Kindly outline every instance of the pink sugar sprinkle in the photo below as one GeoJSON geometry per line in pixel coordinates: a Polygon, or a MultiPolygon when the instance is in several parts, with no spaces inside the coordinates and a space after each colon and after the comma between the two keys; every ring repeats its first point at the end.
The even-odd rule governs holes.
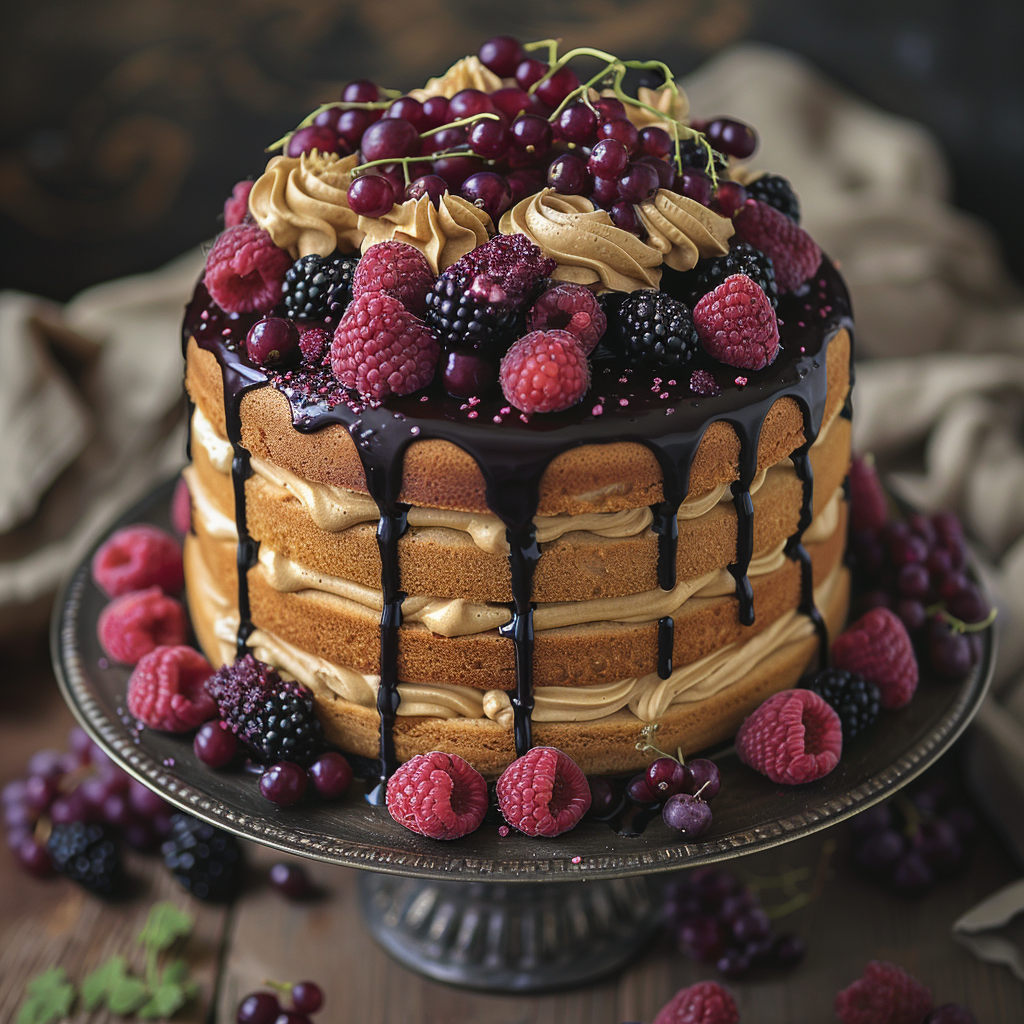
{"type": "Polygon", "coordinates": [[[662,392],[659,397],[663,400],[669,398],[669,393],[667,392],[662,392]]]}
{"type": "Polygon", "coordinates": [[[823,318],[827,316],[827,312],[826,309],[820,309],[819,311],[819,315],[823,318]]]}
{"type": "Polygon", "coordinates": [[[477,396],[474,396],[469,398],[468,402],[471,407],[475,407],[476,405],[480,403],[481,399],[477,396]]]}
{"type": "Polygon", "coordinates": [[[504,406],[499,410],[501,415],[507,415],[511,413],[511,406],[504,406]]]}
{"type": "Polygon", "coordinates": [[[805,346],[800,346],[799,352],[800,350],[801,354],[805,354],[806,350],[805,346]]]}
{"type": "Polygon", "coordinates": [[[819,287],[824,288],[828,287],[827,286],[827,281],[824,279],[819,279],[818,283],[819,287]]]}
{"type": "Polygon", "coordinates": [[[592,410],[592,415],[597,416],[603,414],[603,405],[599,404],[595,404],[592,410]]]}
{"type": "Polygon", "coordinates": [[[207,310],[203,310],[200,315],[202,320],[207,320],[209,317],[209,311],[207,310]]]}
{"type": "Polygon", "coordinates": [[[421,397],[420,402],[424,402],[428,401],[428,396],[425,395],[421,397]]]}
{"type": "Polygon", "coordinates": [[[500,424],[502,421],[502,417],[496,414],[492,417],[492,421],[496,424],[500,424]]]}
{"type": "Polygon", "coordinates": [[[519,419],[524,423],[528,423],[530,422],[529,418],[530,417],[525,414],[521,413],[519,419]]]}
{"type": "Polygon", "coordinates": [[[498,832],[499,836],[503,838],[508,836],[510,831],[509,827],[507,825],[503,825],[499,827],[498,832]]]}
{"type": "Polygon", "coordinates": [[[671,386],[676,386],[676,380],[672,379],[674,380],[669,380],[668,385],[671,386]]]}
{"type": "Polygon", "coordinates": [[[467,414],[468,418],[473,419],[477,418],[479,414],[476,410],[472,410],[467,414]]]}
{"type": "Polygon", "coordinates": [[[629,378],[625,376],[620,378],[619,377],[619,382],[624,384],[628,383],[629,379],[629,378]]]}
{"type": "Polygon", "coordinates": [[[622,399],[619,399],[619,405],[623,407],[628,406],[629,402],[629,400],[624,398],[620,398],[622,399]]]}
{"type": "Polygon", "coordinates": [[[571,858],[571,863],[576,864],[582,863],[581,862],[582,858],[578,855],[571,858]]]}
{"type": "Polygon", "coordinates": [[[665,413],[668,417],[669,416],[673,415],[675,411],[675,407],[670,408],[666,409],[665,413]]]}
{"type": "Polygon", "coordinates": [[[415,425],[410,428],[410,433],[414,436],[418,436],[420,433],[420,427],[415,425]]]}
{"type": "Polygon", "coordinates": [[[222,330],[222,336],[226,337],[230,336],[232,332],[230,328],[226,328],[222,330]]]}
{"type": "Polygon", "coordinates": [[[735,379],[735,383],[740,386],[745,386],[748,382],[748,378],[741,376],[737,376],[735,379]]]}
{"type": "Polygon", "coordinates": [[[806,323],[802,320],[797,322],[798,327],[802,328],[806,328],[806,323]]]}

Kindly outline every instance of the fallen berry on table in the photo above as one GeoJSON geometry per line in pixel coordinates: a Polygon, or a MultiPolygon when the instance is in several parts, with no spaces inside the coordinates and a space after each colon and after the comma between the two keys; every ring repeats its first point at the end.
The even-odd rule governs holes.
{"type": "Polygon", "coordinates": [[[322,989],[315,983],[310,981],[304,981],[295,984],[292,988],[291,996],[293,1006],[299,1013],[310,1014],[315,1013],[322,1007],[324,1000],[322,989]]]}
{"type": "Polygon", "coordinates": [[[78,821],[67,824],[54,824],[47,842],[47,849],[55,870],[71,879],[95,894],[108,897],[113,895],[121,888],[124,878],[120,855],[112,834],[106,826],[95,823],[89,824],[78,821]]]}
{"type": "Polygon", "coordinates": [[[933,1007],[931,991],[895,964],[882,961],[871,961],[866,966],[862,977],[836,995],[833,1009],[843,1024],[920,1024],[933,1007]]]}
{"type": "Polygon", "coordinates": [[[708,830],[712,823],[712,813],[707,803],[699,797],[683,793],[677,793],[666,800],[662,813],[663,820],[668,827],[679,830],[688,837],[696,838],[708,830]]]}
{"type": "Polygon", "coordinates": [[[165,865],[181,886],[195,897],[209,902],[228,902],[236,896],[241,886],[244,863],[241,847],[234,836],[186,814],[173,814],[171,834],[161,848],[165,865]]]}
{"type": "Polygon", "coordinates": [[[290,899],[300,900],[311,896],[315,891],[307,873],[301,865],[291,862],[277,862],[270,867],[269,878],[272,885],[290,899]]]}
{"type": "Polygon", "coordinates": [[[227,766],[235,757],[238,751],[238,741],[227,725],[220,721],[211,721],[203,724],[195,734],[193,745],[197,758],[210,768],[218,769],[227,766]]]}
{"type": "Polygon", "coordinates": [[[338,799],[347,792],[352,782],[353,772],[348,760],[341,754],[335,751],[330,751],[323,754],[309,766],[308,772],[311,782],[319,795],[327,799],[338,799]]]}
{"type": "Polygon", "coordinates": [[[246,996],[239,1005],[236,1016],[237,1024],[274,1024],[281,1010],[277,996],[268,992],[258,992],[246,996]]]}
{"type": "Polygon", "coordinates": [[[714,982],[704,981],[680,990],[656,1015],[653,1024],[738,1024],[739,1014],[735,1002],[730,994],[721,986],[714,982]]]}

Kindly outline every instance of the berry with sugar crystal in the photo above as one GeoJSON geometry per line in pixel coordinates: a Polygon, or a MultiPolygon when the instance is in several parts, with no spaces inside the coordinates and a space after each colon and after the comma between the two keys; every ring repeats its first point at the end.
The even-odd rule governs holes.
{"type": "Polygon", "coordinates": [[[956,1003],[947,1003],[933,1009],[925,1018],[923,1024],[977,1024],[976,1018],[966,1007],[956,1003]]]}
{"type": "Polygon", "coordinates": [[[541,157],[550,149],[552,137],[551,125],[546,119],[530,113],[524,113],[516,118],[511,125],[512,143],[517,149],[526,153],[541,157]]]}
{"type": "Polygon", "coordinates": [[[386,795],[387,808],[395,821],[412,831],[431,838],[445,840],[456,839],[476,830],[482,822],[488,807],[487,784],[479,772],[457,755],[435,751],[414,757],[402,765],[388,781],[386,795]]]}
{"type": "Polygon", "coordinates": [[[747,243],[738,243],[726,255],[700,260],[692,270],[680,273],[669,269],[663,271],[661,287],[674,297],[693,307],[703,296],[713,291],[729,277],[736,274],[744,274],[763,290],[774,308],[778,305],[778,292],[771,258],[747,243]]]}
{"type": "Polygon", "coordinates": [[[668,798],[662,811],[663,820],[668,827],[679,830],[688,837],[695,838],[701,835],[709,829],[712,823],[712,813],[707,803],[702,799],[693,795],[682,793],[676,793],[668,798]]]}
{"type": "Polygon", "coordinates": [[[512,190],[508,182],[503,176],[492,171],[479,171],[468,176],[463,182],[461,188],[462,197],[486,213],[494,224],[498,223],[502,215],[512,204],[512,190]]]}
{"type": "Polygon", "coordinates": [[[854,456],[850,464],[849,473],[850,504],[849,509],[851,532],[863,531],[878,532],[884,528],[888,520],[888,508],[886,496],[878,476],[873,457],[869,456],[854,456]]]}
{"type": "Polygon", "coordinates": [[[875,608],[865,614],[832,642],[832,658],[834,667],[861,675],[879,688],[882,708],[893,709],[904,707],[912,699],[918,683],[918,666],[910,638],[905,627],[898,617],[888,608],[875,608]]]}
{"type": "Polygon", "coordinates": [[[299,346],[303,361],[309,366],[318,367],[322,365],[324,356],[329,348],[331,340],[331,333],[327,327],[317,324],[301,323],[297,325],[299,333],[299,346]]]}
{"type": "Polygon", "coordinates": [[[231,196],[225,201],[223,214],[225,227],[233,227],[242,223],[249,216],[248,201],[254,182],[250,180],[244,180],[236,183],[233,187],[231,196]]]}
{"type": "Polygon", "coordinates": [[[218,721],[211,721],[203,724],[198,730],[193,741],[193,747],[197,757],[208,767],[216,769],[222,768],[231,763],[238,751],[238,740],[225,723],[218,721]]]}
{"type": "Polygon", "coordinates": [[[577,824],[590,807],[591,795],[586,778],[577,764],[566,753],[551,747],[535,747],[506,768],[495,786],[500,810],[509,824],[528,835],[552,837],[568,831],[577,824]]]}
{"type": "Polygon", "coordinates": [[[375,292],[382,292],[396,299],[410,312],[421,317],[425,310],[425,297],[434,284],[434,276],[424,255],[413,246],[397,241],[384,241],[369,247],[356,265],[352,281],[352,294],[354,299],[375,292]]]}
{"type": "Polygon", "coordinates": [[[185,478],[183,476],[178,479],[172,496],[170,514],[171,524],[178,533],[183,535],[191,532],[191,515],[192,511],[191,498],[185,478]]]}
{"type": "Polygon", "coordinates": [[[294,804],[300,800],[306,791],[308,780],[307,774],[298,764],[288,761],[280,761],[266,769],[259,778],[259,791],[266,799],[280,806],[286,807],[294,804]]]}
{"type": "Polygon", "coordinates": [[[516,38],[509,36],[495,36],[483,43],[478,52],[479,59],[487,68],[503,79],[515,76],[516,69],[523,58],[523,51],[520,43],[516,38]]]}
{"type": "Polygon", "coordinates": [[[354,272],[359,261],[358,256],[337,254],[328,257],[312,254],[301,257],[288,270],[282,287],[284,308],[288,316],[294,321],[338,321],[352,297],[352,284],[354,272]]]}
{"type": "Polygon", "coordinates": [[[500,362],[499,379],[505,399],[516,408],[526,413],[562,411],[578,403],[590,386],[590,370],[586,355],[572,334],[559,330],[530,332],[511,346],[500,362]]]}
{"type": "Polygon", "coordinates": [[[610,347],[623,355],[630,364],[669,371],[679,371],[689,364],[699,350],[699,340],[691,313],[685,304],[660,291],[638,290],[628,294],[609,318],[606,340],[610,347]]]}
{"type": "Polygon", "coordinates": [[[432,380],[439,355],[439,346],[430,328],[399,301],[386,293],[373,291],[362,294],[353,300],[335,331],[330,354],[333,373],[342,384],[357,391],[364,400],[379,402],[391,395],[409,394],[426,386],[432,380]]]}
{"type": "Polygon", "coordinates": [[[800,203],[788,180],[781,176],[772,174],[765,174],[746,184],[747,193],[753,198],[761,201],[773,207],[791,219],[794,223],[799,224],[801,217],[800,203]]]}
{"type": "Polygon", "coordinates": [[[792,291],[813,275],[821,261],[821,250],[811,236],[781,212],[761,201],[750,199],[734,217],[737,240],[748,242],[769,255],[773,262],[780,294],[792,291]]]}
{"type": "Polygon", "coordinates": [[[687,766],[690,772],[692,783],[692,792],[705,800],[711,800],[719,793],[721,786],[721,774],[717,765],[709,759],[699,758],[688,761],[687,766]]]}
{"type": "Polygon", "coordinates": [[[866,965],[863,975],[835,996],[834,1009],[842,1024],[920,1024],[933,1007],[932,992],[901,968],[891,963],[873,960],[866,965]]]}
{"type": "Polygon", "coordinates": [[[258,992],[247,995],[240,1003],[236,1014],[237,1024],[275,1024],[281,1010],[277,996],[268,992],[258,992]]]}
{"type": "Polygon", "coordinates": [[[253,224],[241,223],[224,231],[217,239],[206,258],[203,282],[213,300],[228,313],[255,312],[269,312],[280,301],[284,276],[292,262],[290,255],[284,250],[275,246],[269,234],[253,224]]]}
{"type": "Polygon", "coordinates": [[[576,337],[583,351],[588,354],[593,350],[604,333],[607,325],[606,316],[593,292],[584,286],[570,283],[559,283],[545,291],[530,309],[527,315],[527,327],[528,331],[561,330],[566,331],[576,337]]]}
{"type": "Polygon", "coordinates": [[[717,118],[708,123],[704,130],[704,134],[712,146],[722,153],[742,159],[751,156],[757,147],[757,136],[753,128],[737,119],[717,118]]]}
{"type": "Polygon", "coordinates": [[[322,154],[332,154],[337,152],[340,146],[344,146],[347,153],[348,148],[335,130],[326,125],[317,125],[313,124],[297,130],[289,137],[285,150],[285,156],[295,158],[316,151],[322,154]]]}
{"type": "Polygon", "coordinates": [[[646,775],[649,788],[661,801],[676,794],[693,792],[692,777],[689,767],[670,757],[659,757],[647,767],[646,775]]]}
{"type": "Polygon", "coordinates": [[[348,760],[340,753],[333,751],[328,751],[315,760],[308,769],[309,778],[319,795],[327,799],[339,799],[347,792],[352,782],[353,772],[348,760]]]}
{"type": "Polygon", "coordinates": [[[299,332],[293,320],[277,317],[265,317],[252,325],[247,334],[246,341],[246,350],[250,359],[258,365],[268,369],[279,370],[286,368],[298,362],[301,357],[301,350],[299,344],[299,332]]]}
{"type": "Polygon", "coordinates": [[[184,584],[181,546],[175,538],[160,528],[146,524],[137,524],[116,530],[98,549],[92,559],[91,570],[94,582],[111,599],[127,593],[156,586],[169,596],[180,592],[184,584]]]}
{"type": "Polygon", "coordinates": [[[659,1011],[652,1024],[739,1024],[739,1013],[735,1003],[729,992],[715,982],[703,981],[682,989],[659,1011]]]}
{"type": "Polygon", "coordinates": [[[751,370],[760,370],[773,362],[779,351],[779,337],[778,322],[768,296],[753,280],[744,274],[735,274],[726,278],[724,282],[699,300],[693,310],[693,320],[702,345],[711,356],[728,365],[751,370]]]}
{"type": "Polygon", "coordinates": [[[821,670],[804,680],[802,685],[821,696],[838,714],[842,725],[843,739],[849,741],[861,734],[877,720],[881,705],[878,687],[857,674],[833,667],[821,670]]]}
{"type": "Polygon", "coordinates": [[[47,850],[56,871],[67,876],[88,890],[100,896],[112,896],[122,887],[124,876],[120,855],[112,833],[105,825],[77,821],[66,824],[54,824],[47,842],[47,850]]]}
{"type": "Polygon", "coordinates": [[[269,873],[269,879],[272,885],[290,899],[296,900],[306,898],[312,895],[315,891],[308,875],[302,865],[291,862],[277,862],[271,866],[269,873]]]}
{"type": "Polygon", "coordinates": [[[171,820],[171,833],[161,847],[164,863],[176,880],[185,890],[201,900],[222,903],[231,901],[237,894],[241,886],[244,862],[241,846],[234,836],[184,813],[175,813],[171,820]]]}
{"type": "Polygon", "coordinates": [[[154,586],[143,590],[130,592],[115,599],[102,609],[97,626],[99,641],[105,653],[113,660],[129,665],[135,665],[140,658],[158,646],[183,644],[187,638],[188,626],[184,609],[180,602],[165,595],[160,587],[154,586]]]}
{"type": "Polygon", "coordinates": [[[127,703],[130,714],[151,728],[168,732],[188,732],[217,715],[217,706],[204,687],[204,683],[213,673],[213,668],[199,652],[187,645],[159,646],[139,659],[128,681],[127,703]]]}
{"type": "Polygon", "coordinates": [[[791,785],[806,783],[820,778],[832,771],[838,763],[842,750],[842,727],[838,715],[818,694],[802,689],[793,689],[780,692],[767,699],[743,722],[736,736],[737,754],[742,762],[765,775],[775,783],[791,785]]]}
{"type": "Polygon", "coordinates": [[[394,206],[396,197],[394,188],[389,178],[377,173],[368,173],[356,177],[349,186],[347,192],[347,201],[351,210],[360,215],[372,218],[384,216],[394,206]]]}
{"type": "Polygon", "coordinates": [[[300,683],[283,679],[275,669],[247,654],[230,665],[223,666],[206,681],[206,690],[214,701],[222,719],[256,759],[265,764],[281,761],[306,765],[316,759],[324,748],[323,731],[315,714],[312,693],[300,683]]]}

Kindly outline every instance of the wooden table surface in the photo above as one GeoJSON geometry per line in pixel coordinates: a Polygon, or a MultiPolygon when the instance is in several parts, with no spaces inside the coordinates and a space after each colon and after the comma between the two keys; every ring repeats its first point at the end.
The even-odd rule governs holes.
{"type": "MultiPolygon", "coordinates": [[[[37,881],[21,873],[5,849],[0,849],[0,1024],[14,1020],[26,980],[52,964],[62,964],[74,980],[115,951],[138,960],[134,937],[152,901],[168,898],[196,914],[197,928],[185,951],[203,994],[175,1020],[232,1022],[239,998],[268,978],[284,981],[316,980],[327,993],[320,1024],[619,1024],[624,1021],[651,1021],[659,1008],[682,985],[717,976],[714,970],[681,957],[667,937],[657,941],[624,973],[586,989],[535,998],[480,995],[428,982],[396,965],[378,949],[359,922],[354,871],[314,863],[307,868],[325,894],[310,904],[289,902],[266,882],[267,868],[278,856],[251,846],[249,882],[241,899],[230,909],[207,906],[183,893],[155,857],[132,856],[128,867],[135,882],[132,899],[106,905],[64,879],[37,881]]],[[[1019,874],[992,832],[984,828],[967,875],[942,884],[920,902],[903,902],[849,872],[843,826],[786,846],[736,861],[736,867],[763,877],[819,863],[824,843],[838,842],[820,898],[775,927],[800,931],[808,941],[808,957],[793,973],[733,984],[744,1024],[825,1024],[833,1018],[833,994],[860,974],[867,959],[882,958],[899,963],[933,988],[938,1002],[957,1000],[972,1008],[980,1024],[1024,1023],[1024,989],[1007,970],[982,964],[951,941],[950,925],[963,911],[1019,874]]],[[[44,746],[62,747],[72,718],[59,698],[42,644],[30,651],[2,652],[4,670],[0,684],[0,785],[20,775],[29,754],[44,746]]],[[[123,1020],[103,1014],[82,1014],[75,1021],[123,1020]]]]}

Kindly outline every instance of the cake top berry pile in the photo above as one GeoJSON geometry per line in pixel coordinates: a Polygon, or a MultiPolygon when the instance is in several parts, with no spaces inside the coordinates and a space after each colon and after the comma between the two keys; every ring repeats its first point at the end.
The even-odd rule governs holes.
{"type": "MultiPolygon", "coordinates": [[[[579,405],[600,416],[609,404],[630,405],[618,382],[632,394],[652,391],[671,404],[748,384],[750,374],[765,370],[792,341],[780,332],[779,298],[803,299],[822,262],[821,250],[801,226],[799,201],[786,179],[746,167],[758,144],[754,128],[729,118],[696,119],[668,67],[657,60],[625,60],[586,46],[560,54],[553,39],[523,45],[509,37],[495,37],[424,87],[402,95],[367,81],[353,81],[278,142],[262,177],[236,185],[225,206],[225,229],[209,253],[203,282],[213,304],[248,331],[246,354],[281,389],[310,403],[371,407],[423,392],[457,399],[453,407],[472,419],[486,408],[491,422],[549,416],[579,405]]],[[[828,313],[791,301],[797,319],[828,313]]]]}

